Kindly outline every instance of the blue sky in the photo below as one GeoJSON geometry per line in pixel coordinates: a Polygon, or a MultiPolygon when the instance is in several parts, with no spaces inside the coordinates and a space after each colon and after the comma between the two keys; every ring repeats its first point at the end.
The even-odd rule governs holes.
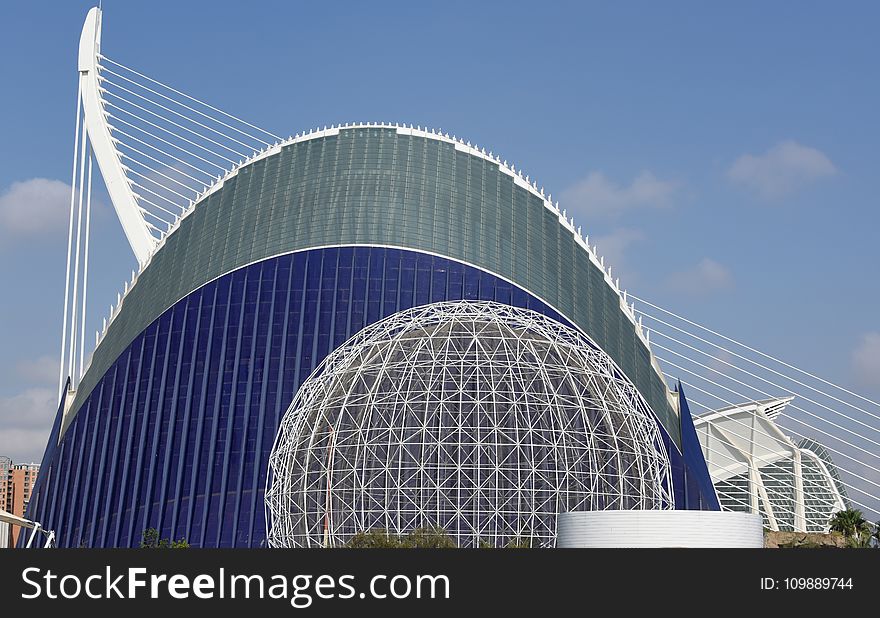
{"type": "MultiPolygon", "coordinates": [[[[875,311],[880,300],[877,185],[880,95],[877,3],[667,2],[663,3],[383,2],[108,2],[104,3],[103,51],[109,56],[281,135],[347,121],[398,121],[441,128],[501,154],[557,197],[612,263],[627,289],[873,398],[880,395],[880,336],[875,311]]],[[[7,2],[0,28],[0,61],[6,85],[0,104],[0,384],[0,452],[21,459],[39,458],[54,408],[66,238],[65,184],[70,182],[78,35],[90,2],[7,2]]],[[[93,334],[135,262],[105,197],[94,221],[89,330],[93,334]]]]}

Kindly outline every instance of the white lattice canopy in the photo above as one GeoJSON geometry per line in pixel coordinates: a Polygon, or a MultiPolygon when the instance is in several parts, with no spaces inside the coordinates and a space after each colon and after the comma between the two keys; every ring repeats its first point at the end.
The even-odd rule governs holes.
{"type": "Polygon", "coordinates": [[[341,546],[360,530],[383,529],[398,535],[423,527],[442,527],[463,547],[487,543],[500,547],[515,539],[547,546],[555,545],[557,513],[568,511],[614,509],[672,509],[670,464],[656,421],[644,400],[605,353],[580,333],[538,313],[494,302],[440,302],[397,313],[367,328],[330,354],[300,389],[283,419],[270,462],[270,481],[266,496],[270,517],[269,543],[273,546],[341,546]]]}

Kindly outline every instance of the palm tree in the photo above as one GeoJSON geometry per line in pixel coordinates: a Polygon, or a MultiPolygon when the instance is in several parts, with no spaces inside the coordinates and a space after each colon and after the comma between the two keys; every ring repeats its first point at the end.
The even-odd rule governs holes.
{"type": "Polygon", "coordinates": [[[861,511],[856,509],[849,508],[838,512],[830,519],[829,527],[831,531],[842,533],[847,542],[847,545],[851,547],[868,547],[870,543],[871,533],[871,528],[861,511]]]}

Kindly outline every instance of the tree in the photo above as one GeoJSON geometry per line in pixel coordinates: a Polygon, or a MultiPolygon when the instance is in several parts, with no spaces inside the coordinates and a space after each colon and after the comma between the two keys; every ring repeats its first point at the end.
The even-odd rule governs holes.
{"type": "Polygon", "coordinates": [[[444,529],[437,527],[416,529],[403,536],[393,535],[384,529],[373,529],[355,534],[345,546],[353,548],[455,548],[456,544],[444,529]]]}
{"type": "Polygon", "coordinates": [[[399,537],[390,535],[386,529],[372,529],[371,530],[358,532],[348,542],[346,546],[352,548],[401,548],[401,543],[399,537]]]}
{"type": "Polygon", "coordinates": [[[441,527],[434,527],[430,528],[417,528],[401,539],[401,546],[408,548],[455,548],[457,547],[453,538],[441,527]]]}
{"type": "Polygon", "coordinates": [[[836,532],[843,534],[848,547],[869,547],[871,539],[871,531],[870,524],[865,520],[861,511],[856,509],[849,508],[838,512],[832,517],[829,526],[830,530],[836,532]]]}
{"type": "Polygon", "coordinates": [[[189,545],[186,539],[172,540],[160,538],[160,534],[158,530],[154,528],[149,528],[143,531],[140,547],[149,549],[166,548],[176,549],[189,548],[189,545]]]}
{"type": "Polygon", "coordinates": [[[513,549],[532,548],[532,542],[530,538],[526,537],[513,537],[507,544],[505,548],[513,549]]]}

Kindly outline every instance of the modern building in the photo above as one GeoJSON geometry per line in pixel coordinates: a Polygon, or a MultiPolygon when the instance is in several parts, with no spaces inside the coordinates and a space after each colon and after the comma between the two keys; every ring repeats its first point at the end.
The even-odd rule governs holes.
{"type": "Polygon", "coordinates": [[[355,532],[379,526],[399,532],[432,525],[445,527],[465,546],[483,540],[499,546],[524,535],[554,546],[558,512],[582,509],[719,509],[684,394],[669,387],[624,292],[575,223],[537,185],[498,157],[440,132],[387,123],[358,123],[322,129],[275,143],[233,168],[199,195],[166,234],[140,237],[142,211],[128,208],[139,199],[112,143],[97,84],[100,11],[91,11],[80,51],[81,88],[89,142],[141,267],[117,305],[81,378],[76,377],[60,405],[28,516],[55,532],[59,547],[136,546],[147,527],[202,548],[341,544],[355,532]]]}
{"type": "Polygon", "coordinates": [[[730,406],[698,418],[695,425],[721,506],[726,510],[761,514],[766,528],[776,531],[827,532],[830,520],[835,513],[850,506],[843,483],[827,449],[813,440],[803,439],[796,443],[775,421],[792,401],[793,397],[783,397],[730,406]]]}
{"type": "Polygon", "coordinates": [[[558,530],[557,547],[568,548],[761,548],[765,545],[761,516],[752,513],[728,511],[596,510],[560,513],[558,517],[558,530]]]}
{"type": "MultiPolygon", "coordinates": [[[[40,465],[35,463],[21,464],[14,464],[10,458],[0,455],[0,510],[22,517],[26,511],[40,470],[40,465]]],[[[0,529],[0,548],[12,547],[16,545],[20,532],[19,526],[2,523],[0,529]]]]}
{"type": "Polygon", "coordinates": [[[11,507],[11,474],[13,467],[13,462],[11,458],[4,456],[0,456],[0,510],[9,511],[11,507]]]}
{"type": "MultiPolygon", "coordinates": [[[[12,468],[12,460],[4,456],[0,456],[0,511],[8,511],[11,503],[9,494],[10,488],[10,472],[12,468]]],[[[10,547],[10,527],[8,523],[4,521],[0,521],[0,549],[10,547]]]]}

